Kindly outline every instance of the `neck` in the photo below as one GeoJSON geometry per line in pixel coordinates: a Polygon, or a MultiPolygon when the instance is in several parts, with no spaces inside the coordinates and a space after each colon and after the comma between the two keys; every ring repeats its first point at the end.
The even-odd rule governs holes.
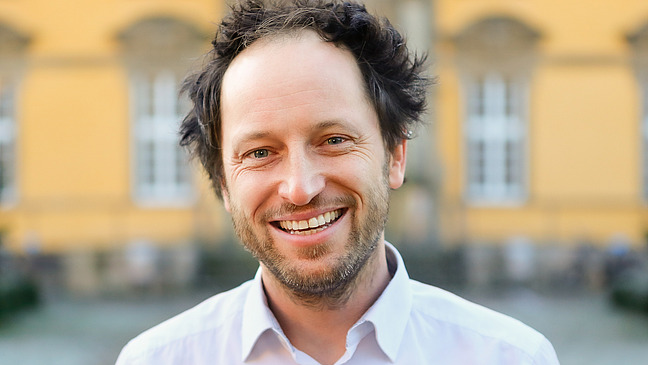
{"type": "Polygon", "coordinates": [[[333,363],[343,355],[345,350],[347,332],[355,324],[377,299],[391,280],[387,264],[384,244],[382,240],[353,282],[339,292],[332,295],[315,299],[311,297],[305,298],[298,293],[294,293],[280,283],[264,267],[262,273],[263,282],[269,306],[287,337],[295,347],[306,353],[323,364],[333,363]]]}

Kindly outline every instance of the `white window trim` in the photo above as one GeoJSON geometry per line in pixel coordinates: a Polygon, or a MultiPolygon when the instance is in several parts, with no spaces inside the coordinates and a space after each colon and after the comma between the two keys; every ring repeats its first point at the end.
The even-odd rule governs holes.
{"type": "MultiPolygon", "coordinates": [[[[4,209],[16,204],[18,194],[17,189],[18,184],[17,171],[17,122],[16,113],[17,83],[9,77],[4,77],[0,76],[0,96],[4,93],[3,88],[10,88],[11,97],[10,104],[7,109],[10,111],[5,115],[0,115],[0,145],[9,144],[11,149],[11,161],[7,162],[10,168],[9,174],[8,185],[3,187],[0,193],[0,203],[4,209]]],[[[7,102],[0,98],[0,103],[7,102]]]]}
{"type": "Polygon", "coordinates": [[[182,112],[178,110],[177,75],[170,69],[154,72],[153,91],[152,100],[146,99],[144,103],[151,102],[155,105],[143,105],[142,86],[147,83],[145,74],[135,71],[131,72],[131,129],[132,133],[131,144],[131,189],[134,201],[140,206],[149,208],[180,207],[187,207],[195,204],[195,191],[191,169],[186,170],[187,180],[181,184],[176,184],[177,167],[189,167],[189,163],[176,165],[176,160],[181,157],[176,153],[185,154],[178,145],[178,129],[182,116],[182,112]],[[144,157],[140,153],[141,141],[151,141],[157,158],[153,164],[153,171],[144,170],[138,160],[144,157]],[[143,182],[144,174],[152,173],[159,182],[146,186],[143,182]],[[147,108],[152,114],[142,111],[147,108]],[[155,95],[164,95],[159,98],[155,95]]]}
{"type": "Polygon", "coordinates": [[[466,114],[463,125],[464,165],[464,199],[472,206],[489,206],[518,207],[526,202],[528,193],[528,172],[529,168],[528,149],[528,119],[527,106],[528,84],[520,78],[513,78],[515,92],[509,93],[513,98],[508,101],[509,105],[505,105],[506,97],[501,94],[507,91],[503,88],[503,78],[499,72],[494,71],[484,75],[486,92],[494,97],[490,98],[491,102],[485,101],[475,101],[475,97],[480,78],[474,75],[465,79],[466,96],[464,109],[466,114]],[[491,158],[484,162],[491,165],[485,169],[485,179],[490,182],[481,187],[474,183],[471,174],[475,173],[473,157],[470,150],[472,142],[491,142],[485,153],[491,158]],[[496,160],[504,161],[507,157],[503,155],[507,140],[521,144],[518,160],[518,169],[515,186],[506,183],[506,171],[502,171],[505,167],[496,160]],[[482,111],[475,110],[483,102],[482,111]]]}
{"type": "Polygon", "coordinates": [[[642,199],[645,204],[648,204],[648,75],[639,78],[640,83],[641,107],[641,121],[640,126],[641,130],[640,134],[641,142],[641,167],[640,171],[642,171],[641,193],[642,199]]]}

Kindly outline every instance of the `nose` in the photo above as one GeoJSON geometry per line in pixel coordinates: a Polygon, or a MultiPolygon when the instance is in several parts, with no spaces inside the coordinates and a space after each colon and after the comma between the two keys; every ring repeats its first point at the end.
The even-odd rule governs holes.
{"type": "Polygon", "coordinates": [[[296,153],[289,156],[284,171],[284,175],[280,184],[278,193],[284,199],[297,206],[302,206],[307,204],[324,189],[325,184],[325,180],[320,170],[322,168],[305,153],[296,153]]]}

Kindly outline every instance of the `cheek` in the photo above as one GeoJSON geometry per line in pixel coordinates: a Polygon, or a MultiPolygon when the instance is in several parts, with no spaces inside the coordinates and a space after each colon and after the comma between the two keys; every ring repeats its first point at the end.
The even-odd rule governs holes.
{"type": "Polygon", "coordinates": [[[378,158],[376,161],[348,161],[344,163],[338,163],[333,169],[334,173],[329,175],[328,181],[334,185],[340,185],[347,189],[352,191],[361,196],[366,195],[369,190],[373,190],[378,186],[384,185],[385,177],[385,167],[378,158]]]}
{"type": "Polygon", "coordinates": [[[259,174],[245,173],[237,176],[234,180],[230,180],[229,201],[229,205],[237,208],[238,212],[243,214],[247,218],[253,218],[255,221],[261,219],[258,213],[263,213],[264,209],[272,199],[273,193],[273,186],[269,177],[259,174]]]}

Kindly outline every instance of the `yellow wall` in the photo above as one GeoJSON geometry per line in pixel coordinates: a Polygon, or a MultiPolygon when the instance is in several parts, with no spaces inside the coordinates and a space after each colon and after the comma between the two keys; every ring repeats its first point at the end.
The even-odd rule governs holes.
{"type": "MultiPolygon", "coordinates": [[[[205,51],[223,9],[221,0],[27,0],[0,2],[0,23],[30,38],[26,56],[24,75],[21,81],[16,109],[18,130],[17,147],[17,201],[0,207],[0,227],[7,232],[6,243],[9,248],[21,251],[36,241],[46,253],[85,246],[106,247],[122,245],[136,239],[146,239],[163,244],[193,238],[198,230],[194,219],[197,214],[207,214],[212,218],[218,217],[220,211],[202,204],[186,207],[149,208],[137,206],[131,197],[130,154],[131,129],[127,72],[122,61],[117,36],[132,24],[148,18],[168,16],[193,25],[205,34],[205,51]]],[[[205,190],[204,183],[197,173],[197,188],[205,190]]],[[[207,192],[203,199],[213,199],[207,192]]],[[[215,221],[211,226],[221,228],[215,221]]]]}
{"type": "Polygon", "coordinates": [[[635,244],[642,244],[647,227],[645,203],[641,196],[640,94],[631,60],[631,48],[625,37],[648,22],[648,2],[639,0],[618,1],[558,0],[436,0],[434,9],[439,41],[436,48],[436,71],[439,77],[435,119],[438,141],[444,166],[441,199],[441,235],[447,242],[468,240],[502,242],[513,236],[524,235],[540,243],[560,242],[570,244],[586,239],[603,245],[618,234],[627,237],[635,244]],[[472,206],[463,197],[464,182],[462,121],[464,117],[462,107],[463,99],[453,39],[466,28],[484,18],[506,16],[517,20],[539,33],[538,58],[531,77],[528,129],[529,167],[528,197],[522,204],[511,206],[472,206]]]}
{"type": "MultiPolygon", "coordinates": [[[[431,6],[436,43],[432,53],[433,71],[440,78],[432,95],[432,128],[441,162],[437,217],[440,237],[445,242],[469,241],[502,242],[513,236],[524,235],[539,243],[574,243],[584,239],[603,244],[621,233],[639,245],[648,227],[648,211],[641,195],[641,160],[639,91],[631,60],[631,49],[625,37],[648,22],[648,2],[641,0],[570,0],[434,0],[431,6]],[[470,25],[492,16],[505,16],[518,20],[540,34],[537,62],[531,75],[528,129],[528,197],[522,204],[509,206],[471,206],[464,198],[463,93],[453,39],[470,25]]],[[[196,173],[199,199],[192,206],[155,208],[138,206],[131,197],[131,140],[127,71],[120,57],[119,34],[133,24],[151,17],[169,16],[195,26],[205,34],[205,51],[224,8],[221,0],[28,0],[0,2],[0,23],[30,38],[17,104],[18,140],[18,200],[0,207],[0,229],[7,230],[6,245],[19,252],[35,241],[47,252],[87,247],[104,248],[124,245],[133,240],[146,239],[165,245],[194,238],[218,239],[231,229],[200,173],[196,173]]],[[[393,4],[383,0],[368,3],[394,10],[393,4]]]]}

